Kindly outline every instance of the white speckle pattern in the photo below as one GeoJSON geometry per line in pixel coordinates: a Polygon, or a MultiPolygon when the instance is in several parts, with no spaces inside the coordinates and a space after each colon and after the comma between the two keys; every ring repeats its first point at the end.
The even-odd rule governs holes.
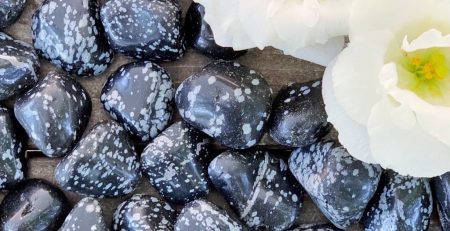
{"type": "Polygon", "coordinates": [[[108,229],[104,219],[102,210],[100,204],[97,200],[92,198],[87,197],[80,200],[74,207],[65,220],[59,231],[87,231],[91,230],[100,231],[108,231],[108,229]]]}
{"type": "Polygon", "coordinates": [[[289,160],[289,167],[291,171],[325,216],[337,227],[341,229],[345,229],[360,220],[369,201],[375,193],[382,171],[381,167],[377,165],[372,165],[359,161],[354,158],[340,145],[332,141],[320,141],[318,143],[295,150],[292,154],[289,160]],[[347,173],[358,169],[359,174],[355,176],[347,173]]]}
{"type": "Polygon", "coordinates": [[[79,142],[72,152],[63,159],[57,166],[55,170],[55,178],[59,185],[66,190],[89,196],[98,197],[118,197],[132,192],[138,183],[141,177],[140,166],[137,155],[124,130],[121,126],[112,121],[99,123],[79,142]]]}
{"type": "Polygon", "coordinates": [[[127,131],[141,142],[147,142],[157,136],[161,131],[165,129],[171,118],[173,109],[171,105],[174,95],[174,91],[172,82],[166,70],[156,64],[149,62],[138,62],[124,65],[110,77],[104,87],[100,98],[105,109],[110,113],[111,117],[122,124],[127,131]]]}

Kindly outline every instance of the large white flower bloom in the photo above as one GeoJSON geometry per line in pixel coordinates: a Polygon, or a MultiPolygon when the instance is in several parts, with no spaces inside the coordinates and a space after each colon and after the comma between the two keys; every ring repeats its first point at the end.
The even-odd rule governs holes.
{"type": "Polygon", "coordinates": [[[450,0],[356,0],[352,6],[350,20],[350,44],[327,69],[324,77],[323,94],[329,119],[338,131],[340,141],[354,157],[366,162],[381,164],[385,168],[392,169],[404,175],[411,175],[417,177],[432,177],[450,171],[450,0]]]}
{"type": "Polygon", "coordinates": [[[236,50],[242,50],[257,47],[261,49],[267,46],[272,46],[281,50],[290,55],[326,66],[342,49],[344,45],[344,36],[348,34],[348,22],[349,10],[352,0],[194,0],[205,6],[205,19],[211,27],[217,44],[226,47],[232,47],[236,50]]]}

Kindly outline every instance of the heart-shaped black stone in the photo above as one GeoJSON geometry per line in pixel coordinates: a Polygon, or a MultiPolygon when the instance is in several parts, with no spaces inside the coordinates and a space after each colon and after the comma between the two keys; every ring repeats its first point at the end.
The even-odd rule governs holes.
{"type": "Polygon", "coordinates": [[[209,155],[208,147],[209,141],[204,135],[191,127],[186,125],[182,122],[177,122],[169,127],[150,143],[145,149],[141,157],[142,170],[149,179],[151,184],[155,187],[164,198],[170,202],[179,204],[183,204],[201,197],[206,197],[209,192],[209,183],[207,171],[207,159],[209,155]]]}
{"type": "Polygon", "coordinates": [[[166,70],[158,65],[150,62],[139,62],[124,65],[109,78],[102,91],[101,100],[104,107],[114,119],[122,124],[127,131],[141,142],[147,142],[157,136],[160,132],[166,128],[171,118],[173,110],[172,105],[174,94],[173,84],[166,70]]]}
{"type": "Polygon", "coordinates": [[[207,22],[204,20],[205,12],[205,8],[200,4],[193,1],[188,10],[186,17],[185,25],[186,31],[186,39],[189,45],[199,52],[215,59],[223,59],[227,60],[234,59],[246,53],[246,50],[240,51],[235,51],[230,47],[223,47],[217,44],[216,43],[211,29],[207,22]]]}
{"type": "Polygon", "coordinates": [[[345,229],[359,221],[363,214],[368,203],[375,193],[379,182],[382,171],[381,166],[368,164],[355,159],[339,143],[332,141],[320,141],[318,143],[295,150],[292,154],[289,160],[289,167],[291,171],[325,216],[338,228],[345,229]]]}
{"type": "Polygon", "coordinates": [[[63,159],[57,166],[55,170],[55,177],[60,186],[66,190],[89,196],[98,197],[116,197],[128,194],[134,190],[141,177],[139,160],[134,148],[130,142],[124,129],[117,123],[111,121],[98,123],[77,145],[72,152],[63,159]]]}
{"type": "Polygon", "coordinates": [[[22,182],[7,194],[0,205],[0,230],[15,231],[56,231],[64,221],[64,219],[70,210],[70,206],[63,192],[42,180],[33,179],[22,182]]]}
{"type": "Polygon", "coordinates": [[[300,213],[303,197],[302,191],[290,173],[286,163],[281,159],[277,158],[269,151],[249,151],[245,152],[227,151],[216,157],[209,165],[209,175],[212,182],[220,193],[227,201],[240,217],[249,227],[254,229],[279,230],[284,230],[293,225],[300,213]]]}
{"type": "Polygon", "coordinates": [[[35,145],[46,155],[50,157],[58,157],[63,156],[70,152],[82,136],[90,118],[91,108],[91,99],[86,90],[77,82],[72,78],[61,73],[54,72],[50,72],[46,77],[42,79],[31,89],[23,95],[19,97],[15,103],[14,108],[16,118],[25,130],[35,145]]]}
{"type": "Polygon", "coordinates": [[[14,23],[19,17],[21,15],[26,4],[26,0],[2,0],[0,3],[0,28],[4,28],[14,23]]]}
{"type": "Polygon", "coordinates": [[[98,75],[104,72],[111,62],[113,57],[113,52],[104,36],[104,30],[99,19],[99,10],[97,0],[77,0],[73,1],[59,0],[45,0],[41,6],[36,10],[32,18],[32,37],[34,46],[37,50],[38,54],[69,73],[84,76],[98,75]]]}
{"type": "Polygon", "coordinates": [[[23,142],[18,132],[18,127],[14,118],[13,113],[8,109],[0,106],[0,160],[0,189],[10,189],[14,186],[19,182],[25,178],[24,170],[25,171],[24,149],[22,148],[23,142]]]}
{"type": "Polygon", "coordinates": [[[137,58],[156,61],[169,61],[181,58],[185,53],[184,35],[181,16],[182,13],[177,1],[167,0],[110,0],[101,8],[101,18],[109,42],[114,50],[123,54],[137,58]]]}
{"type": "Polygon", "coordinates": [[[315,143],[329,132],[331,128],[327,121],[327,117],[321,91],[321,80],[304,83],[296,83],[290,84],[280,90],[274,102],[270,123],[270,135],[275,141],[283,145],[294,147],[301,147],[315,143]]]}
{"type": "Polygon", "coordinates": [[[118,231],[126,230],[129,231],[154,230],[173,230],[173,226],[176,218],[176,211],[167,203],[158,199],[158,198],[148,195],[136,194],[129,199],[119,205],[114,214],[113,219],[113,230],[118,231]]]}
{"type": "Polygon", "coordinates": [[[415,178],[407,176],[403,176],[390,170],[386,170],[382,176],[380,186],[365,214],[362,220],[365,230],[381,230],[386,231],[407,230],[424,231],[428,229],[429,222],[433,207],[433,200],[430,185],[427,179],[415,178]]]}
{"type": "Polygon", "coordinates": [[[437,177],[435,177],[432,181],[432,189],[433,189],[436,201],[437,208],[439,215],[442,229],[445,230],[450,230],[450,172],[449,172],[441,176],[437,177]]]}
{"type": "Polygon", "coordinates": [[[64,222],[59,231],[108,231],[108,229],[104,219],[102,210],[99,202],[95,199],[87,197],[79,201],[74,207],[66,218],[64,222]]]}
{"type": "Polygon", "coordinates": [[[238,220],[232,217],[224,210],[219,208],[213,204],[205,200],[200,199],[192,202],[186,205],[180,213],[177,219],[174,230],[177,231],[200,231],[223,230],[236,231],[247,230],[238,220]]]}
{"type": "Polygon", "coordinates": [[[16,95],[30,88],[38,81],[39,67],[39,62],[38,57],[33,47],[26,43],[15,39],[8,35],[0,32],[0,100],[4,100],[14,95],[16,95]]]}
{"type": "Polygon", "coordinates": [[[236,63],[224,61],[216,61],[206,66],[199,72],[184,80],[177,90],[176,95],[176,101],[181,117],[191,125],[207,134],[227,146],[236,149],[243,149],[253,146],[259,141],[263,134],[264,126],[269,118],[272,101],[272,90],[262,76],[254,71],[246,67],[236,63]]]}

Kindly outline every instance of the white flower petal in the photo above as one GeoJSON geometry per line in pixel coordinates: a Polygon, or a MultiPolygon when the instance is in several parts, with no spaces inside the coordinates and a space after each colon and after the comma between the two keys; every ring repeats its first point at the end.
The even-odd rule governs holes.
{"type": "Polygon", "coordinates": [[[366,127],[357,123],[356,121],[352,120],[340,106],[336,100],[334,93],[334,89],[332,85],[332,81],[331,70],[334,64],[332,62],[326,70],[323,78],[322,89],[322,94],[324,99],[326,111],[328,115],[328,119],[339,132],[339,141],[347,150],[351,155],[360,160],[369,163],[376,163],[371,154],[369,143],[369,139],[366,127]]]}
{"type": "Polygon", "coordinates": [[[282,50],[286,53],[299,57],[309,57],[312,51],[321,51],[325,49],[332,51],[328,54],[320,53],[315,57],[308,59],[321,65],[327,65],[328,57],[336,53],[336,44],[341,41],[341,37],[348,34],[348,25],[349,9],[353,0],[303,0],[297,1],[285,0],[195,0],[205,6],[205,19],[211,27],[217,44],[223,46],[232,47],[236,50],[247,49],[257,47],[261,49],[267,46],[272,46],[282,50]]]}
{"type": "Polygon", "coordinates": [[[380,70],[384,63],[384,56],[390,36],[390,34],[380,35],[373,35],[367,34],[354,39],[344,51],[338,56],[336,64],[332,71],[333,81],[333,86],[335,89],[336,99],[350,117],[362,125],[366,125],[372,106],[379,101],[380,97],[377,91],[379,87],[378,75],[380,70]]]}
{"type": "Polygon", "coordinates": [[[312,62],[323,66],[327,66],[342,50],[345,44],[345,37],[335,37],[337,38],[330,39],[327,43],[323,44],[310,46],[298,49],[292,53],[285,52],[285,54],[294,56],[294,57],[312,62]]]}
{"type": "Polygon", "coordinates": [[[408,40],[408,36],[405,36],[404,41],[403,39],[402,50],[403,50],[407,52],[412,52],[417,50],[430,48],[437,47],[450,47],[450,35],[445,36],[441,34],[443,33],[435,29],[430,29],[421,35],[410,43],[408,40]]]}
{"type": "Polygon", "coordinates": [[[393,116],[397,116],[393,110],[399,105],[392,104],[388,99],[384,99],[374,106],[373,110],[368,122],[368,131],[370,139],[370,144],[371,150],[375,159],[382,167],[394,170],[403,175],[411,175],[417,177],[432,177],[443,174],[450,170],[450,154],[448,146],[440,142],[433,137],[429,135],[420,127],[418,123],[414,126],[408,129],[404,129],[397,126],[394,122],[393,116]]]}
{"type": "Polygon", "coordinates": [[[408,90],[397,88],[398,76],[397,68],[395,63],[390,63],[385,65],[380,73],[380,80],[385,89],[384,88],[385,93],[393,98],[399,104],[399,108],[403,110],[403,114],[392,118],[398,127],[405,128],[411,127],[415,124],[415,120],[411,117],[411,113],[413,113],[420,127],[427,133],[443,143],[449,146],[449,154],[450,152],[450,108],[445,106],[434,105],[427,102],[412,92],[408,90]],[[410,111],[410,113],[404,112],[405,109],[410,111]]]}

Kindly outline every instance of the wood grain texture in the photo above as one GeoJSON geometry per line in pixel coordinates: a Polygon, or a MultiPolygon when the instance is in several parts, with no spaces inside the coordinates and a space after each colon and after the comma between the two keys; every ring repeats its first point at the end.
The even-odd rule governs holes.
{"type": "MultiPolygon", "coordinates": [[[[304,82],[321,78],[325,68],[283,54],[277,50],[269,48],[262,51],[254,49],[235,61],[259,71],[266,79],[276,93],[281,87],[291,82],[304,82]]],[[[116,55],[112,64],[105,73],[97,77],[85,78],[74,77],[88,90],[92,99],[93,107],[91,118],[87,131],[94,125],[100,121],[109,119],[99,100],[101,90],[108,77],[123,64],[133,61],[121,55],[116,55]]],[[[184,57],[178,61],[160,64],[167,69],[176,85],[200,69],[212,60],[189,49],[184,57]]],[[[27,178],[39,178],[47,180],[56,185],[53,174],[54,169],[60,159],[52,159],[44,157],[34,146],[31,142],[28,142],[27,153],[28,171],[27,178]]],[[[31,43],[31,28],[30,23],[32,14],[44,0],[28,0],[26,8],[20,19],[13,25],[4,31],[18,39],[31,43]]],[[[321,223],[328,222],[306,195],[301,215],[298,219],[298,224],[321,223]]],[[[112,214],[119,203],[132,195],[123,198],[109,199],[102,199],[101,203],[108,223],[112,221],[112,214]]],[[[146,179],[142,179],[142,182],[135,193],[144,193],[159,196],[156,190],[149,185],[146,179]]],[[[212,192],[208,199],[231,212],[223,198],[216,192],[212,192]]],[[[41,76],[45,76],[48,72],[57,69],[47,61],[41,59],[41,76]]],[[[266,134],[259,145],[278,149],[282,148],[274,143],[266,134]]],[[[435,211],[429,230],[435,231],[440,230],[435,211]]],[[[73,193],[65,192],[72,204],[76,203],[81,197],[73,193]]],[[[184,14],[192,0],[180,0],[184,14]]],[[[215,149],[216,155],[225,149],[216,143],[215,149]]],[[[356,225],[348,230],[361,230],[360,226],[356,225]]],[[[13,99],[3,104],[12,106],[13,99]]],[[[5,191],[0,196],[0,200],[4,198],[5,191]]],[[[180,120],[178,114],[173,120],[180,120]]],[[[177,210],[182,208],[176,205],[177,210]]],[[[143,148],[138,146],[138,150],[143,148]]],[[[100,0],[101,4],[105,1],[100,0]]]]}

